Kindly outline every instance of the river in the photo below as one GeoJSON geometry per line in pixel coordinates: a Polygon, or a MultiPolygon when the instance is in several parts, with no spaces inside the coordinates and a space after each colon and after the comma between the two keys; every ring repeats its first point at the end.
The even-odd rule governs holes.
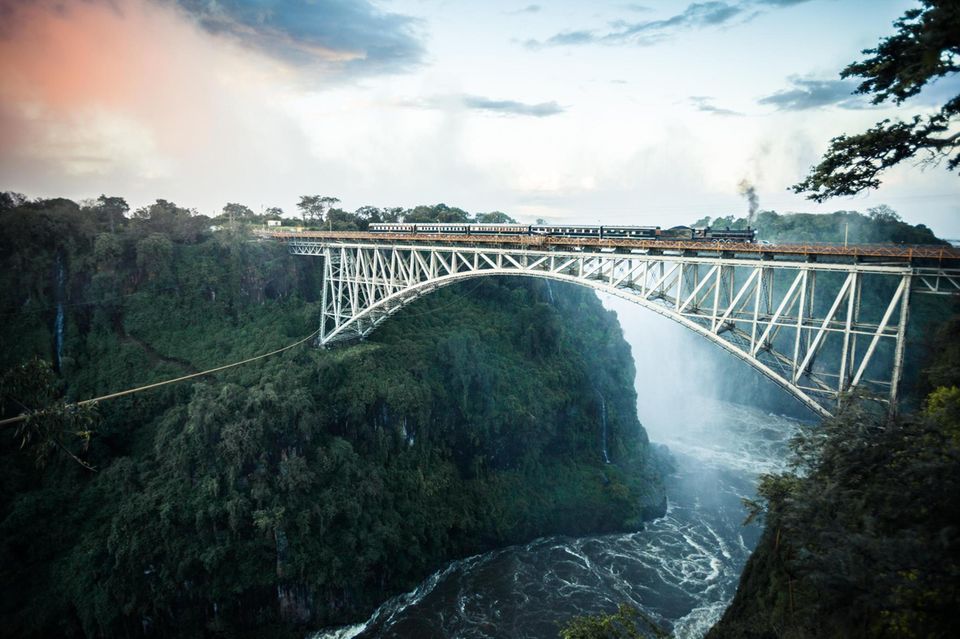
{"type": "Polygon", "coordinates": [[[387,601],[364,623],[314,635],[326,639],[387,637],[404,638],[555,638],[562,623],[574,615],[613,612],[621,601],[635,606],[681,639],[701,637],[719,617],[735,592],[740,573],[760,534],[758,525],[741,526],[745,515],[740,497],[753,495],[757,473],[781,468],[787,440],[798,424],[792,419],[721,401],[702,399],[688,404],[686,412],[700,417],[670,429],[674,435],[661,438],[677,460],[677,473],[669,479],[667,515],[635,533],[577,538],[551,537],[457,561],[426,579],[416,590],[387,601]]]}
{"type": "Polygon", "coordinates": [[[685,380],[696,379],[699,388],[710,386],[709,360],[696,357],[665,366],[670,354],[700,347],[689,342],[690,336],[643,318],[643,323],[632,321],[631,311],[606,300],[619,314],[637,361],[638,413],[653,442],[666,445],[676,460],[677,472],[667,479],[669,504],[666,516],[648,523],[643,530],[626,534],[574,538],[550,537],[456,561],[426,579],[414,590],[385,602],[365,623],[315,633],[313,639],[386,638],[554,639],[563,623],[576,615],[614,612],[620,603],[630,603],[679,639],[702,637],[732,599],[741,572],[761,532],[758,525],[742,526],[745,512],[740,498],[754,495],[758,474],[783,469],[788,440],[799,424],[795,419],[693,393],[685,380]],[[647,402],[644,397],[661,397],[669,401],[647,402]],[[647,358],[658,363],[657,367],[642,364],[647,358]]]}

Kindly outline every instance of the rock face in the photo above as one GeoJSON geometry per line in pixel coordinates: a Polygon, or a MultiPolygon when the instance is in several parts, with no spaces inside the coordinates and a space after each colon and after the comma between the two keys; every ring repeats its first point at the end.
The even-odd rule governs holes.
{"type": "Polygon", "coordinates": [[[813,427],[796,442],[798,473],[764,477],[759,487],[767,519],[765,532],[742,575],[736,596],[720,622],[707,634],[708,639],[780,637],[951,637],[956,633],[955,608],[960,592],[960,539],[956,517],[960,509],[960,390],[944,386],[929,395],[923,413],[892,422],[854,407],[823,424],[813,427]]]}
{"type": "MultiPolygon", "coordinates": [[[[550,533],[587,534],[636,528],[666,508],[660,468],[636,417],[633,360],[615,319],[587,289],[516,279],[485,279],[437,291],[389,320],[367,342],[325,351],[304,347],[248,367],[100,405],[92,445],[82,456],[99,471],[91,474],[65,456],[52,455],[43,471],[12,441],[3,441],[0,507],[0,623],[14,635],[286,635],[310,627],[360,619],[382,600],[416,583],[447,560],[550,533]]],[[[211,236],[181,221],[169,228],[137,219],[110,235],[83,220],[84,211],[58,201],[56,208],[5,212],[3,307],[25,310],[0,329],[5,369],[35,354],[49,359],[54,346],[62,346],[61,383],[68,399],[80,399],[237,360],[295,341],[316,328],[319,263],[287,255],[281,247],[223,234],[211,236]],[[48,276],[63,250],[65,316],[61,339],[53,333],[59,285],[48,276]]]]}

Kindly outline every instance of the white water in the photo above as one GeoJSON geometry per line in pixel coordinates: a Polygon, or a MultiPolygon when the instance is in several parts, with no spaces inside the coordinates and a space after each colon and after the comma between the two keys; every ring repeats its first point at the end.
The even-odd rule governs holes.
{"type": "Polygon", "coordinates": [[[697,346],[680,327],[649,321],[650,312],[640,310],[640,322],[632,315],[634,307],[623,308],[604,300],[618,311],[637,363],[638,413],[653,442],[666,444],[677,459],[678,473],[668,479],[668,514],[635,533],[579,538],[551,537],[461,560],[430,576],[416,590],[385,602],[368,620],[357,625],[314,633],[314,639],[385,637],[430,639],[436,637],[543,639],[557,637],[559,628],[573,615],[610,613],[621,603],[632,604],[681,639],[699,639],[718,620],[734,594],[739,576],[761,532],[756,525],[741,526],[745,513],[740,500],[754,495],[757,474],[783,469],[787,441],[799,424],[793,420],[742,405],[713,400],[698,391],[711,387],[710,360],[697,356],[697,346]]]}
{"type": "Polygon", "coordinates": [[[670,480],[668,514],[637,533],[580,538],[551,537],[457,561],[429,577],[414,591],[390,600],[363,624],[314,634],[315,639],[383,637],[555,638],[560,625],[572,616],[614,611],[619,603],[633,604],[682,639],[699,638],[719,618],[735,591],[739,575],[760,533],[757,526],[741,527],[745,514],[739,498],[753,495],[756,474],[781,468],[787,440],[797,422],[744,407],[710,400],[693,401],[702,419],[671,430],[677,435],[668,442],[676,454],[679,470],[670,480]]]}

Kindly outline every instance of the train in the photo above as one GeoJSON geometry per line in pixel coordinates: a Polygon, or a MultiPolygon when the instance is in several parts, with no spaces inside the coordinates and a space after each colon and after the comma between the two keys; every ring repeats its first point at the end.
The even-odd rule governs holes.
{"type": "Polygon", "coordinates": [[[756,243],[756,230],[749,228],[741,229],[677,226],[666,229],[656,226],[571,225],[478,224],[456,223],[371,223],[368,230],[373,233],[480,235],[517,235],[611,239],[630,239],[645,240],[756,243]]]}

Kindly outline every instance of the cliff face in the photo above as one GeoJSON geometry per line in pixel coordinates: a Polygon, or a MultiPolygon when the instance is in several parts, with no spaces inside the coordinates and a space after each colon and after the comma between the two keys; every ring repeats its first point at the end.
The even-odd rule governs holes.
{"type": "MultiPolygon", "coordinates": [[[[3,438],[0,509],[0,623],[19,636],[231,633],[261,636],[359,619],[385,598],[411,586],[449,559],[551,533],[585,534],[635,528],[665,507],[660,471],[636,417],[633,361],[614,317],[589,291],[542,281],[484,279],[437,291],[389,320],[367,342],[325,351],[304,347],[254,365],[99,405],[86,452],[70,432],[58,432],[56,446],[3,438]],[[91,473],[57,450],[61,443],[98,470],[91,473]]],[[[280,247],[225,233],[211,235],[182,211],[130,222],[114,233],[72,202],[4,212],[2,307],[10,318],[1,328],[4,414],[16,414],[24,397],[23,369],[12,368],[32,355],[51,360],[60,343],[57,381],[33,400],[56,395],[80,399],[248,357],[294,341],[316,328],[319,261],[288,256],[280,247]],[[63,313],[62,343],[57,341],[57,308],[63,313]],[[58,259],[66,274],[57,280],[58,259]]]]}
{"type": "Polygon", "coordinates": [[[758,488],[761,500],[752,507],[766,518],[766,529],[742,576],[735,599],[707,638],[805,637],[955,637],[956,603],[960,597],[960,416],[960,390],[944,386],[930,395],[921,414],[890,422],[851,407],[845,413],[802,434],[795,444],[799,472],[765,477],[758,488]]]}
{"type": "MultiPolygon", "coordinates": [[[[915,296],[911,304],[904,392],[909,395],[897,420],[888,420],[853,403],[835,418],[809,427],[793,443],[795,472],[763,477],[752,512],[765,518],[765,531],[742,576],[736,596],[719,623],[708,633],[708,639],[778,637],[952,637],[956,634],[955,606],[960,597],[960,418],[960,319],[948,320],[951,306],[929,296],[915,296]]],[[[909,227],[894,216],[867,218],[839,212],[831,216],[762,216],[758,224],[762,236],[772,240],[802,238],[825,240],[849,222],[852,241],[939,242],[925,226],[909,227]]]]}

